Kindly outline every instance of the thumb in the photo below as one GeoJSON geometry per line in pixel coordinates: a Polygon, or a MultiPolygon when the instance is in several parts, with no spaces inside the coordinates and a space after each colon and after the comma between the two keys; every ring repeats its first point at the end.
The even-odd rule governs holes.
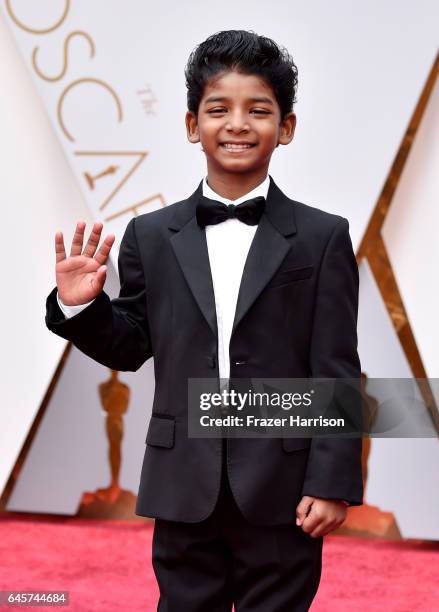
{"type": "Polygon", "coordinates": [[[296,525],[300,526],[303,522],[309,512],[309,511],[314,500],[314,497],[308,496],[303,496],[301,500],[296,508],[296,525]]]}
{"type": "Polygon", "coordinates": [[[106,275],[107,267],[106,265],[101,265],[96,272],[94,279],[94,286],[95,290],[99,293],[103,288],[106,279],[106,275]]]}

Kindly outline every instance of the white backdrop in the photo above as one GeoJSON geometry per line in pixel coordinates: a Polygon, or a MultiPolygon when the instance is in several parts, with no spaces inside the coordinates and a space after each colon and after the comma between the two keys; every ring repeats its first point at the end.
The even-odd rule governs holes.
{"type": "MultiPolygon", "coordinates": [[[[4,275],[9,298],[2,301],[3,343],[6,409],[0,444],[6,450],[1,461],[0,486],[4,485],[65,344],[44,329],[44,299],[54,283],[53,264],[53,234],[61,228],[69,240],[77,218],[104,220],[105,230],[120,237],[135,208],[139,214],[188,196],[195,188],[206,170],[200,146],[187,143],[184,125],[186,98],[183,69],[191,49],[210,34],[221,29],[250,29],[273,38],[291,51],[299,68],[296,139],[287,147],[280,147],[273,156],[270,173],[290,197],[349,218],[353,245],[357,248],[436,53],[438,6],[434,1],[406,2],[370,0],[366,3],[278,1],[271,3],[268,21],[266,3],[223,1],[220,11],[206,13],[206,3],[193,0],[173,5],[170,17],[168,4],[104,0],[67,2],[12,0],[2,2],[1,44],[4,91],[1,102],[2,165],[1,197],[15,206],[5,207],[8,231],[2,244],[4,262],[15,249],[17,231],[28,247],[17,252],[14,269],[4,275]],[[34,272],[28,273],[30,248],[34,272]],[[16,41],[14,48],[5,23],[16,41]],[[26,304],[19,300],[25,293],[26,304]]],[[[394,209],[384,231],[409,307],[411,321],[435,322],[425,299],[413,299],[407,261],[416,261],[429,279],[439,258],[433,202],[438,193],[432,182],[419,181],[419,165],[401,185],[398,196],[413,219],[426,218],[422,233],[412,234],[408,259],[400,233],[397,227],[401,208],[394,209]],[[426,261],[425,240],[430,244],[426,261]]],[[[378,351],[392,360],[391,343],[378,345],[382,329],[360,327],[360,350],[363,368],[371,373],[378,351]],[[377,336],[377,343],[364,343],[365,334],[377,336]]],[[[430,339],[428,323],[415,333],[430,376],[438,376],[438,349],[430,339]]],[[[375,298],[371,284],[365,284],[361,294],[363,312],[375,298]]],[[[424,154],[437,168],[437,148],[429,147],[424,154]]],[[[379,464],[370,474],[369,483],[381,482],[379,464]]],[[[31,500],[23,487],[20,508],[30,508],[31,500]]],[[[137,375],[150,386],[150,379],[141,370],[137,375]]],[[[96,400],[90,400],[89,410],[99,409],[96,400]]],[[[428,475],[428,461],[437,460],[434,449],[425,466],[428,475]]],[[[402,364],[395,375],[407,375],[402,364]]]]}

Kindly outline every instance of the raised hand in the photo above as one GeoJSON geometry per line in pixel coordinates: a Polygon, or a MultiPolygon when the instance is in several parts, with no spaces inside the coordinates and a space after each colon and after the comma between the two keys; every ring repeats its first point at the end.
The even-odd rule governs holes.
{"type": "Polygon", "coordinates": [[[56,265],[56,282],[60,299],[66,305],[77,305],[86,303],[96,298],[103,288],[105,282],[107,266],[105,265],[115,238],[113,234],[108,235],[97,251],[103,227],[102,222],[95,222],[84,250],[82,250],[86,223],[82,221],[78,221],[72,243],[69,257],[66,256],[62,232],[56,232],[55,237],[56,265]]]}

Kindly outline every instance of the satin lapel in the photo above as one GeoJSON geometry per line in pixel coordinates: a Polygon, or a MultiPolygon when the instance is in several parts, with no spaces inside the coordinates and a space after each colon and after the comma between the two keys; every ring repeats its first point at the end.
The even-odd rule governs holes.
{"type": "Polygon", "coordinates": [[[267,194],[266,209],[262,216],[250,247],[244,268],[240,286],[232,331],[232,334],[265,286],[270,280],[291,248],[293,244],[283,236],[296,233],[293,202],[282,193],[270,175],[270,186],[267,194]]]}
{"type": "Polygon", "coordinates": [[[202,181],[195,192],[186,200],[176,205],[176,210],[169,225],[171,229],[179,231],[169,238],[174,251],[189,287],[201,311],[213,333],[217,338],[217,324],[214,292],[205,231],[198,226],[195,215],[195,207],[202,190],[202,181]]]}

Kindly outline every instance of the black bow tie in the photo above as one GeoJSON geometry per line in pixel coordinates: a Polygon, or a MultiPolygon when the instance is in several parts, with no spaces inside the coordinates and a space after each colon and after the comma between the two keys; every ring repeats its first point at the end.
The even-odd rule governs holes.
{"type": "Polygon", "coordinates": [[[202,195],[196,209],[196,214],[198,225],[202,228],[208,225],[214,225],[222,222],[228,219],[235,218],[248,225],[257,225],[265,209],[265,198],[260,196],[247,200],[237,205],[231,204],[227,205],[216,200],[210,199],[202,195]]]}

